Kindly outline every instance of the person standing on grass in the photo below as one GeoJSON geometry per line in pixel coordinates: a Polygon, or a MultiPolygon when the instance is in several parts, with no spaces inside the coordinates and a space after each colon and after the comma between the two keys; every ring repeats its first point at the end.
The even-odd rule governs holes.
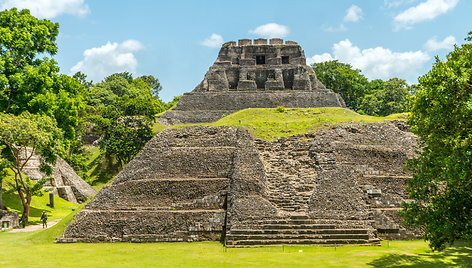
{"type": "Polygon", "coordinates": [[[47,221],[48,217],[45,211],[44,210],[41,216],[42,224],[43,224],[43,228],[47,228],[47,221]]]}

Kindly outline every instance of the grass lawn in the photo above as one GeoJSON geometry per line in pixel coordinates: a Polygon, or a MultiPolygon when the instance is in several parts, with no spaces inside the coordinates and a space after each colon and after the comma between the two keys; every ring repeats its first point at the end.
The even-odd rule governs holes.
{"type": "MultiPolygon", "coordinates": [[[[43,196],[33,196],[30,208],[29,221],[28,225],[35,224],[39,224],[41,215],[43,210],[48,214],[48,219],[49,221],[63,218],[71,213],[71,211],[79,206],[78,204],[71,203],[57,196],[54,197],[55,208],[53,209],[46,204],[49,204],[49,197],[48,193],[43,191],[43,196]]],[[[18,196],[15,192],[3,192],[3,198],[4,202],[10,211],[18,212],[20,217],[24,209],[18,196]]]]}
{"type": "MultiPolygon", "coordinates": [[[[331,127],[330,126],[354,121],[359,122],[382,122],[386,120],[406,120],[408,114],[393,114],[386,117],[377,117],[359,114],[351,110],[342,108],[332,107],[326,107],[324,108],[285,108],[281,109],[275,108],[254,108],[242,110],[222,118],[216,122],[212,123],[198,124],[199,125],[208,125],[221,126],[225,125],[242,126],[250,130],[258,138],[269,140],[274,140],[278,138],[315,131],[321,128],[331,127]]],[[[183,125],[172,126],[179,127],[191,125],[190,123],[183,125]]]]}
{"type": "Polygon", "coordinates": [[[77,210],[66,217],[55,226],[48,229],[27,233],[0,233],[0,267],[155,267],[402,267],[406,266],[417,267],[472,267],[472,243],[460,242],[442,252],[432,252],[424,241],[397,241],[383,242],[381,247],[375,246],[317,247],[300,247],[296,246],[251,248],[230,248],[226,250],[219,242],[134,244],[132,243],[109,243],[87,244],[83,243],[69,244],[53,244],[54,239],[59,236],[70,222],[77,210]]]}

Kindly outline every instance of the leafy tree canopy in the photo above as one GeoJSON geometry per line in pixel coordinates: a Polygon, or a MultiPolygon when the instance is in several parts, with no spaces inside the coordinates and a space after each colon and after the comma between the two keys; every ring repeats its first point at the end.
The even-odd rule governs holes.
{"type": "Polygon", "coordinates": [[[46,57],[42,59],[37,58],[38,53],[44,53],[52,55],[56,54],[57,50],[56,38],[59,32],[59,25],[48,20],[39,20],[31,15],[27,9],[19,11],[15,8],[0,12],[0,111],[17,115],[27,111],[33,113],[47,115],[55,119],[59,123],[59,127],[64,131],[64,137],[70,141],[75,140],[75,133],[74,129],[77,124],[77,117],[82,104],[81,94],[82,86],[77,80],[66,75],[59,74],[59,68],[54,60],[46,57]]]}
{"type": "Polygon", "coordinates": [[[158,85],[158,80],[150,76],[144,76],[134,79],[131,74],[126,72],[111,75],[105,78],[103,82],[89,88],[89,92],[87,100],[90,112],[89,120],[95,124],[95,128],[100,134],[102,138],[99,144],[101,149],[107,157],[116,157],[122,166],[135,156],[152,136],[152,123],[155,118],[155,114],[164,110],[163,103],[153,95],[153,86],[158,85]]]}
{"type": "Polygon", "coordinates": [[[459,239],[472,239],[472,44],[468,43],[458,47],[448,54],[446,60],[441,60],[437,58],[431,70],[419,79],[415,101],[413,105],[409,122],[412,130],[419,138],[419,144],[423,147],[417,159],[409,162],[409,166],[413,172],[413,178],[408,181],[408,189],[414,202],[404,204],[404,215],[407,223],[425,227],[425,238],[433,249],[439,250],[459,239]]]}
{"type": "Polygon", "coordinates": [[[404,79],[394,78],[385,81],[378,79],[369,82],[359,69],[353,69],[351,65],[342,63],[335,60],[325,62],[313,64],[313,68],[319,80],[328,88],[341,95],[345,102],[347,107],[360,113],[377,116],[385,116],[394,113],[406,112],[411,98],[411,88],[404,79]]]}
{"type": "Polygon", "coordinates": [[[336,60],[323,62],[313,64],[313,68],[318,78],[326,87],[331,89],[340,94],[349,108],[357,111],[360,104],[360,99],[366,94],[368,81],[361,73],[361,70],[357,69],[353,69],[351,65],[340,62],[336,60]]]}

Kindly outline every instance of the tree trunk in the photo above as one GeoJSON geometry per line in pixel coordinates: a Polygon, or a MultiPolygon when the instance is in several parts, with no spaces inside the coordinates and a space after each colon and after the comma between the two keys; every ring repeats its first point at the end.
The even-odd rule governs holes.
{"type": "Polygon", "coordinates": [[[2,185],[2,178],[0,178],[0,210],[7,210],[6,206],[4,204],[2,197],[2,190],[3,192],[2,185]]]}
{"type": "Polygon", "coordinates": [[[20,219],[21,224],[24,229],[26,225],[27,224],[29,219],[29,215],[30,205],[28,204],[26,204],[24,208],[24,210],[22,215],[20,219]]]}

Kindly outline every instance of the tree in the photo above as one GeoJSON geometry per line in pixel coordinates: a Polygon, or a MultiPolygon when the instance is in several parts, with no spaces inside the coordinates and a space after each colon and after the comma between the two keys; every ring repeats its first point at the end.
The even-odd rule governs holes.
{"type": "Polygon", "coordinates": [[[472,44],[468,43],[459,47],[455,46],[454,50],[448,54],[446,60],[441,60],[437,58],[430,71],[419,79],[419,84],[416,90],[416,96],[409,121],[412,130],[419,138],[419,144],[422,148],[417,158],[408,163],[409,168],[413,171],[413,177],[408,180],[408,190],[414,202],[403,204],[405,221],[410,224],[424,227],[426,239],[434,250],[442,250],[447,244],[451,244],[458,239],[472,239],[472,44]]]}
{"type": "Polygon", "coordinates": [[[328,88],[332,89],[334,92],[339,93],[344,100],[347,107],[356,111],[358,110],[361,103],[361,100],[368,91],[367,90],[368,81],[359,69],[353,69],[351,65],[339,62],[336,60],[331,61],[316,63],[312,65],[318,79],[328,88]]]}
{"type": "MultiPolygon", "coordinates": [[[[6,170],[8,166],[8,164],[6,160],[2,158],[0,158],[0,210],[7,210],[6,206],[4,204],[2,195],[3,187],[3,180],[6,176],[7,174],[6,170]]],[[[3,151],[3,150],[5,146],[0,146],[0,152],[3,151]]]]}
{"type": "Polygon", "coordinates": [[[115,156],[123,167],[128,162],[138,154],[144,146],[153,136],[151,125],[149,121],[142,117],[138,117],[126,116],[127,117],[122,117],[117,120],[113,121],[111,127],[107,128],[105,135],[101,142],[101,146],[107,154],[115,156]]]}
{"type": "Polygon", "coordinates": [[[140,79],[149,85],[152,91],[152,95],[156,98],[158,98],[159,94],[162,89],[162,87],[158,79],[151,75],[145,75],[138,78],[139,79],[140,79]]]}
{"type": "Polygon", "coordinates": [[[41,189],[46,179],[44,179],[37,183],[30,180],[23,174],[24,167],[34,154],[40,154],[42,162],[40,166],[40,170],[48,175],[52,174],[52,167],[49,165],[54,163],[56,159],[55,152],[59,151],[62,132],[56,125],[55,121],[48,116],[31,114],[27,111],[18,116],[10,114],[0,113],[0,141],[4,148],[1,155],[1,160],[14,174],[14,180],[17,191],[23,206],[23,212],[20,220],[24,226],[28,221],[30,205],[32,196],[41,189]]]}
{"type": "Polygon", "coordinates": [[[150,81],[159,82],[151,76],[145,76],[135,79],[128,73],[121,73],[108,76],[104,81],[90,88],[87,100],[90,112],[89,120],[95,124],[95,130],[100,134],[102,138],[99,144],[102,151],[109,160],[113,157],[119,161],[121,166],[125,165],[129,161],[137,154],[152,136],[152,123],[155,119],[155,114],[164,110],[162,102],[153,95],[150,81]]]}
{"type": "Polygon", "coordinates": [[[40,54],[56,55],[57,49],[56,38],[59,32],[59,24],[46,20],[40,20],[31,15],[28,10],[18,10],[14,8],[0,12],[0,111],[17,115],[27,111],[37,114],[47,115],[55,119],[59,126],[64,132],[64,137],[70,142],[74,140],[78,114],[83,107],[82,97],[83,87],[78,80],[65,75],[59,74],[59,68],[56,61],[46,57],[42,59],[36,58],[40,54]]]}
{"type": "Polygon", "coordinates": [[[373,80],[368,85],[369,93],[365,95],[361,98],[358,112],[376,116],[386,116],[395,113],[407,112],[411,97],[411,87],[407,84],[405,80],[397,78],[392,78],[387,81],[383,81],[380,79],[373,80]]]}

